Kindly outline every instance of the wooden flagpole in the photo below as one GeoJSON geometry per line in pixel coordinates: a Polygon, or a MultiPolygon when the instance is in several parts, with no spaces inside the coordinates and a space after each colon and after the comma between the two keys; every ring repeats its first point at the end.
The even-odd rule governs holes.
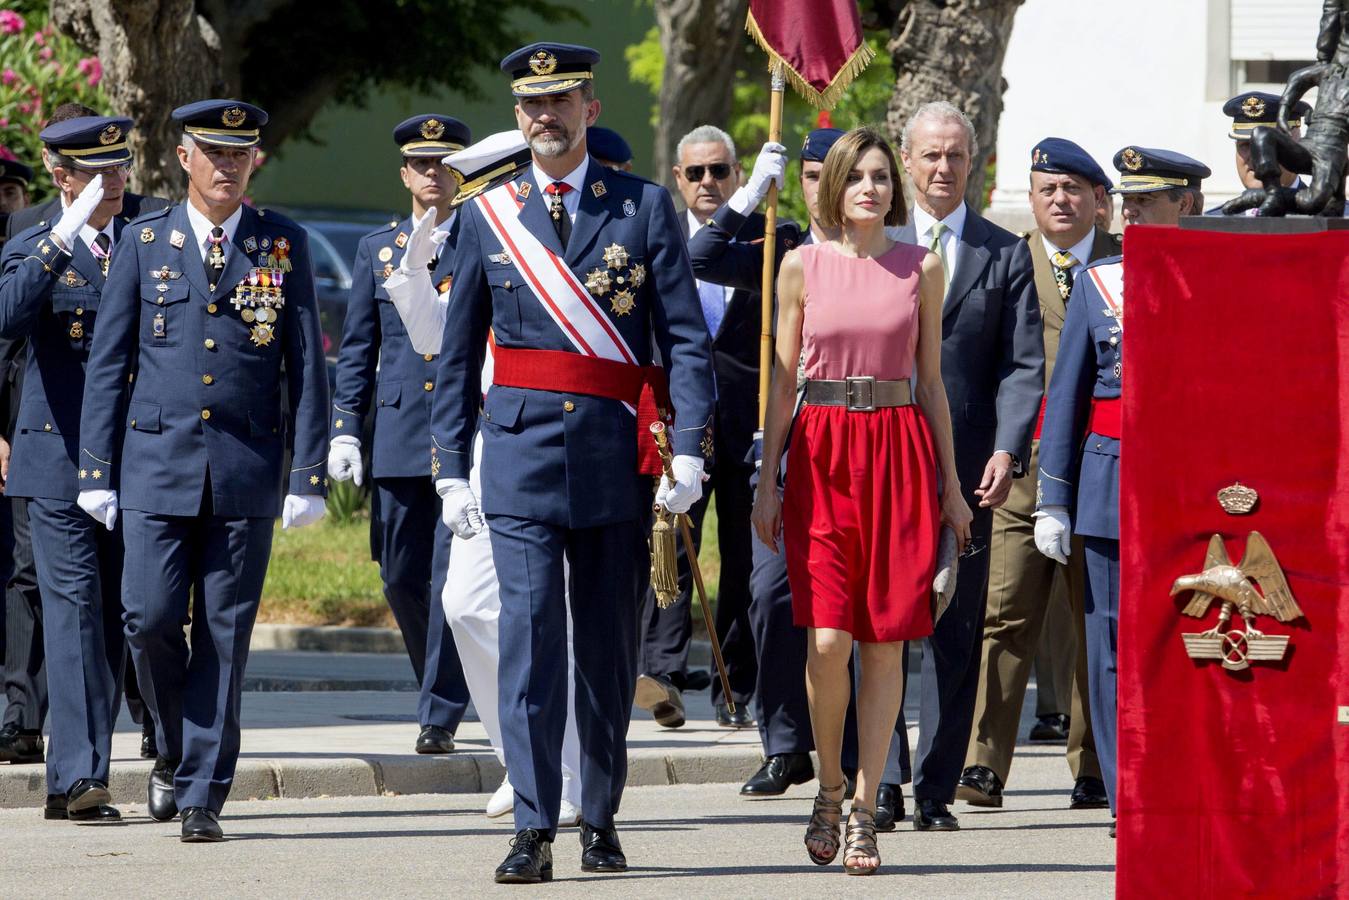
{"type": "MultiPolygon", "coordinates": [[[[776,256],[775,248],[778,199],[778,189],[775,182],[769,186],[765,214],[764,251],[761,290],[761,330],[758,427],[761,433],[764,426],[770,385],[773,353],[773,321],[776,256]]],[[[781,137],[784,95],[786,83],[783,62],[779,59],[774,59],[771,69],[770,119],[768,141],[780,143],[781,137]]]]}

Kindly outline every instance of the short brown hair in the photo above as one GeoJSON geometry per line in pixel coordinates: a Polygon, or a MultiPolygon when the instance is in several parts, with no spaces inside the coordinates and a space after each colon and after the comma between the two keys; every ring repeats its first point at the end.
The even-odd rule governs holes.
{"type": "Polygon", "coordinates": [[[859,127],[848,132],[836,141],[827,154],[820,173],[817,210],[820,224],[829,229],[840,228],[843,222],[842,207],[849,176],[862,156],[871,148],[879,148],[887,158],[890,176],[894,189],[891,206],[885,217],[884,224],[890,226],[907,224],[907,201],[895,154],[888,142],[878,131],[870,127],[859,127]]]}

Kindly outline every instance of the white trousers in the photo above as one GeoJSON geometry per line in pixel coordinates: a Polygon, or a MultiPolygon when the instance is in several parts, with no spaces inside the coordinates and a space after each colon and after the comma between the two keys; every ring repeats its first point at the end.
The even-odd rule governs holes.
{"type": "MultiPolygon", "coordinates": [[[[442,595],[443,608],[457,648],[472,702],[498,760],[504,765],[498,705],[499,617],[501,607],[499,589],[488,530],[468,539],[453,537],[448,573],[442,595]]],[[[569,608],[567,612],[568,674],[567,696],[568,714],[562,751],[562,798],[580,809],[579,738],[576,723],[574,657],[571,651],[573,627],[569,608]]],[[[474,467],[469,480],[480,497],[481,488],[477,468],[481,458],[482,444],[479,436],[474,444],[474,467]]]]}

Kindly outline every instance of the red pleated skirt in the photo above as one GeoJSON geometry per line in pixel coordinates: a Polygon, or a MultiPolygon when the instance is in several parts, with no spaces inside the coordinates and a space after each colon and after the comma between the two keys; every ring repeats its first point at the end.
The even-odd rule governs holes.
{"type": "Polygon", "coordinates": [[[891,642],[924,638],[933,632],[930,601],[940,526],[938,479],[934,442],[926,420],[917,406],[887,408],[869,412],[849,412],[845,408],[805,405],[794,423],[788,454],[783,513],[783,543],[797,626],[840,629],[865,642],[891,642]]]}

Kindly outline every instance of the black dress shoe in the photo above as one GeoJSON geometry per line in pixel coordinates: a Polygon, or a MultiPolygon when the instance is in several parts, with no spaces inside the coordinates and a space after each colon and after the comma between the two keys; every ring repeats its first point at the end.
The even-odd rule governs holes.
{"type": "Polygon", "coordinates": [[[453,752],[455,748],[453,733],[440,726],[427,725],[422,728],[415,745],[416,752],[420,754],[447,754],[453,752]]]}
{"type": "Polygon", "coordinates": [[[902,785],[882,783],[877,788],[875,823],[877,832],[894,832],[897,823],[906,817],[906,813],[902,785]]]}
{"type": "Polygon", "coordinates": [[[731,712],[728,703],[717,703],[715,709],[716,721],[719,726],[725,728],[754,728],[756,724],[745,705],[740,703],[736,704],[735,712],[731,712]]]}
{"type": "Polygon", "coordinates": [[[810,782],[814,777],[814,768],[809,753],[788,753],[774,755],[767,758],[761,767],[742,787],[739,793],[743,796],[778,796],[784,794],[790,786],[810,782]]]}
{"type": "Polygon", "coordinates": [[[106,784],[96,779],[80,779],[75,782],[67,792],[66,797],[66,805],[68,816],[101,806],[105,806],[111,804],[111,797],[106,784]]]}
{"type": "Polygon", "coordinates": [[[582,849],[581,871],[607,873],[627,871],[626,859],[622,851],[616,828],[597,828],[583,821],[580,830],[580,837],[582,849]]]}
{"type": "Polygon", "coordinates": [[[224,835],[216,814],[205,808],[197,807],[190,807],[183,810],[181,841],[185,843],[212,842],[219,842],[224,840],[224,835]]]}
{"type": "Polygon", "coordinates": [[[501,884],[533,884],[552,880],[553,866],[551,842],[535,829],[526,829],[517,833],[511,842],[507,857],[495,870],[495,882],[501,884]]]}
{"type": "Polygon", "coordinates": [[[68,812],[66,795],[58,794],[48,794],[42,816],[46,820],[68,820],[83,824],[96,824],[121,823],[120,810],[108,805],[101,805],[78,811],[72,814],[68,812]]]}
{"type": "Polygon", "coordinates": [[[174,786],[174,774],[176,770],[176,763],[163,759],[158,759],[150,774],[148,784],[148,812],[151,818],[157,821],[169,821],[178,814],[174,786]]]}
{"type": "Polygon", "coordinates": [[[143,759],[157,759],[159,755],[158,750],[155,732],[155,727],[152,721],[147,720],[143,725],[142,735],[140,749],[140,757],[143,759]]]}
{"type": "Polygon", "coordinates": [[[1052,714],[1038,717],[1037,722],[1031,729],[1029,735],[1029,741],[1036,743],[1065,743],[1068,738],[1070,720],[1068,716],[1063,714],[1052,714]]]}
{"type": "Polygon", "coordinates": [[[711,673],[705,669],[696,669],[686,671],[684,689],[686,691],[696,692],[708,689],[711,684],[711,673]]]}
{"type": "Polygon", "coordinates": [[[636,681],[635,703],[638,707],[649,710],[658,724],[667,728],[675,728],[682,727],[686,720],[681,691],[667,678],[659,675],[641,674],[636,681]]]}
{"type": "Polygon", "coordinates": [[[1003,783],[999,776],[988,767],[977,765],[966,768],[959,779],[955,798],[973,806],[1001,808],[1003,804],[1003,783]]]}
{"type": "Polygon", "coordinates": [[[1093,809],[1108,808],[1108,798],[1102,779],[1095,777],[1086,776],[1077,778],[1070,800],[1070,809],[1093,809]]]}
{"type": "Polygon", "coordinates": [[[40,732],[29,732],[21,730],[17,724],[11,723],[0,730],[0,762],[15,764],[43,763],[45,759],[43,738],[40,732]]]}
{"type": "Polygon", "coordinates": [[[957,818],[949,812],[946,804],[940,801],[931,799],[916,799],[913,823],[915,831],[958,831],[959,827],[957,818]]]}

